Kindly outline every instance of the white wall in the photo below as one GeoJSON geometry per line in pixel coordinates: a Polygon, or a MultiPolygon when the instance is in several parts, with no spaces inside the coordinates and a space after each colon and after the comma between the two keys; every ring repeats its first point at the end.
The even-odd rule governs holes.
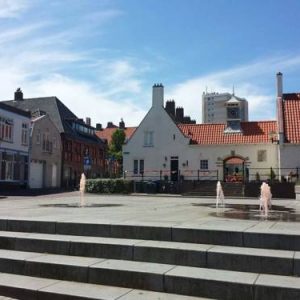
{"type": "Polygon", "coordinates": [[[4,141],[1,141],[0,147],[5,149],[18,151],[27,152],[28,152],[29,146],[29,130],[28,133],[28,145],[22,145],[22,139],[21,141],[22,133],[22,124],[23,122],[28,124],[28,129],[30,126],[30,119],[27,117],[11,112],[6,110],[0,109],[0,116],[8,118],[13,119],[14,123],[13,128],[13,143],[4,141]]]}
{"type": "MultiPolygon", "coordinates": [[[[172,156],[177,156],[183,159],[188,159],[188,156],[182,155],[186,150],[189,140],[189,139],[185,137],[172,120],[163,107],[156,106],[158,107],[152,107],[131,138],[126,145],[123,146],[123,167],[125,171],[128,171],[128,175],[132,175],[133,169],[133,160],[138,159],[144,159],[145,164],[144,168],[146,173],[149,175],[159,174],[157,172],[163,169],[163,164],[169,164],[170,158],[172,156]],[[144,147],[144,131],[153,131],[154,134],[153,139],[153,147],[144,147]],[[150,174],[152,170],[154,174],[150,174]],[[167,156],[167,162],[165,159],[167,156]]],[[[165,167],[169,170],[169,165],[165,167]]]]}
{"type": "Polygon", "coordinates": [[[290,171],[295,172],[295,169],[298,168],[300,173],[300,145],[298,144],[284,144],[280,146],[280,159],[282,171],[282,175],[285,176],[289,175],[290,171]]]}
{"type": "MultiPolygon", "coordinates": [[[[201,159],[208,160],[209,164],[208,168],[211,170],[218,170],[220,179],[223,179],[223,160],[231,156],[233,150],[237,156],[248,157],[248,168],[278,168],[278,163],[277,144],[271,144],[213,145],[189,145],[189,138],[185,137],[162,107],[152,107],[136,131],[127,144],[123,146],[123,161],[124,171],[127,171],[126,176],[130,178],[133,174],[133,161],[136,160],[144,159],[144,163],[145,179],[150,179],[155,180],[159,179],[159,170],[164,171],[162,175],[170,175],[170,158],[177,155],[179,159],[179,164],[180,174],[184,176],[194,176],[185,179],[197,179],[201,159]],[[144,132],[148,130],[154,131],[154,143],[153,147],[144,147],[144,132]],[[267,150],[267,160],[264,162],[257,162],[257,150],[267,150]]],[[[140,177],[134,177],[138,180],[140,177]]]]}

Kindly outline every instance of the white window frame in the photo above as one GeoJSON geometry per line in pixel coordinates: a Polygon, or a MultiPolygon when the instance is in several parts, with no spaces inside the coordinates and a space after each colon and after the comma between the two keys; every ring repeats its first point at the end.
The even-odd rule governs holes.
{"type": "Polygon", "coordinates": [[[206,159],[201,159],[200,162],[200,170],[208,170],[208,160],[206,159]]]}
{"type": "Polygon", "coordinates": [[[153,147],[154,145],[154,132],[152,131],[148,131],[148,130],[144,132],[144,147],[153,147]]]}

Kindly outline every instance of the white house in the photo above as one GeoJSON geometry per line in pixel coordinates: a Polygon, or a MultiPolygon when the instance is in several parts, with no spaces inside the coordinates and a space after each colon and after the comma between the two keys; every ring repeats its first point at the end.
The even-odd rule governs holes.
{"type": "Polygon", "coordinates": [[[56,188],[60,187],[61,179],[61,172],[62,150],[61,140],[59,131],[50,118],[48,114],[37,109],[33,114],[31,122],[30,143],[30,163],[29,186],[31,188],[56,188]]]}
{"type": "MultiPolygon", "coordinates": [[[[241,122],[241,109],[239,102],[233,98],[226,102],[227,122],[222,124],[176,124],[164,108],[164,87],[160,84],[153,86],[152,106],[129,140],[123,147],[123,166],[127,178],[138,180],[142,177],[149,180],[157,180],[166,177],[174,181],[183,178],[187,180],[191,179],[206,179],[230,181],[236,181],[253,180],[259,178],[263,180],[269,179],[272,173],[279,177],[286,176],[292,172],[297,173],[297,169],[300,165],[299,145],[300,141],[300,99],[294,99],[292,103],[286,98],[283,110],[278,109],[284,124],[282,135],[278,130],[281,124],[279,120],[269,121],[241,122]],[[292,133],[296,136],[292,142],[288,138],[292,133]],[[288,137],[283,140],[278,137],[282,136],[288,137]],[[292,110],[296,107],[297,114],[292,110]],[[298,116],[298,121],[293,120],[298,116]]],[[[277,76],[278,82],[282,87],[282,78],[279,72],[277,76]]]]}
{"type": "Polygon", "coordinates": [[[26,186],[28,181],[28,167],[29,137],[30,117],[30,113],[10,106],[0,102],[0,185],[3,187],[12,186],[26,186]]]}

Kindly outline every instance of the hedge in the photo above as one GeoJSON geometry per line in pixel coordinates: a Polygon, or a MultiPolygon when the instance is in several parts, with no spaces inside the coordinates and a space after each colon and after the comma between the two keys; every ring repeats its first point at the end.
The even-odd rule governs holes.
{"type": "Polygon", "coordinates": [[[125,194],[131,193],[133,190],[133,181],[126,180],[120,179],[104,179],[100,178],[102,179],[88,179],[86,182],[86,192],[93,193],[103,193],[108,194],[112,193],[125,194]]]}

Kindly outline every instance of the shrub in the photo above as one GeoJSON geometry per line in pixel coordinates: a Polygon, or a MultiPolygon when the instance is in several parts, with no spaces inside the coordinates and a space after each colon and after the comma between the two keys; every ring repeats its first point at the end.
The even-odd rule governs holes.
{"type": "Polygon", "coordinates": [[[260,181],[260,174],[257,172],[256,171],[255,177],[256,181],[260,181]]]}
{"type": "Polygon", "coordinates": [[[102,179],[88,179],[86,182],[86,192],[93,193],[103,193],[108,194],[112,193],[127,194],[132,192],[133,190],[133,182],[129,180],[117,179],[104,179],[100,178],[102,179]]]}
{"type": "Polygon", "coordinates": [[[271,181],[275,180],[276,176],[276,175],[272,167],[270,169],[270,179],[271,181]]]}

